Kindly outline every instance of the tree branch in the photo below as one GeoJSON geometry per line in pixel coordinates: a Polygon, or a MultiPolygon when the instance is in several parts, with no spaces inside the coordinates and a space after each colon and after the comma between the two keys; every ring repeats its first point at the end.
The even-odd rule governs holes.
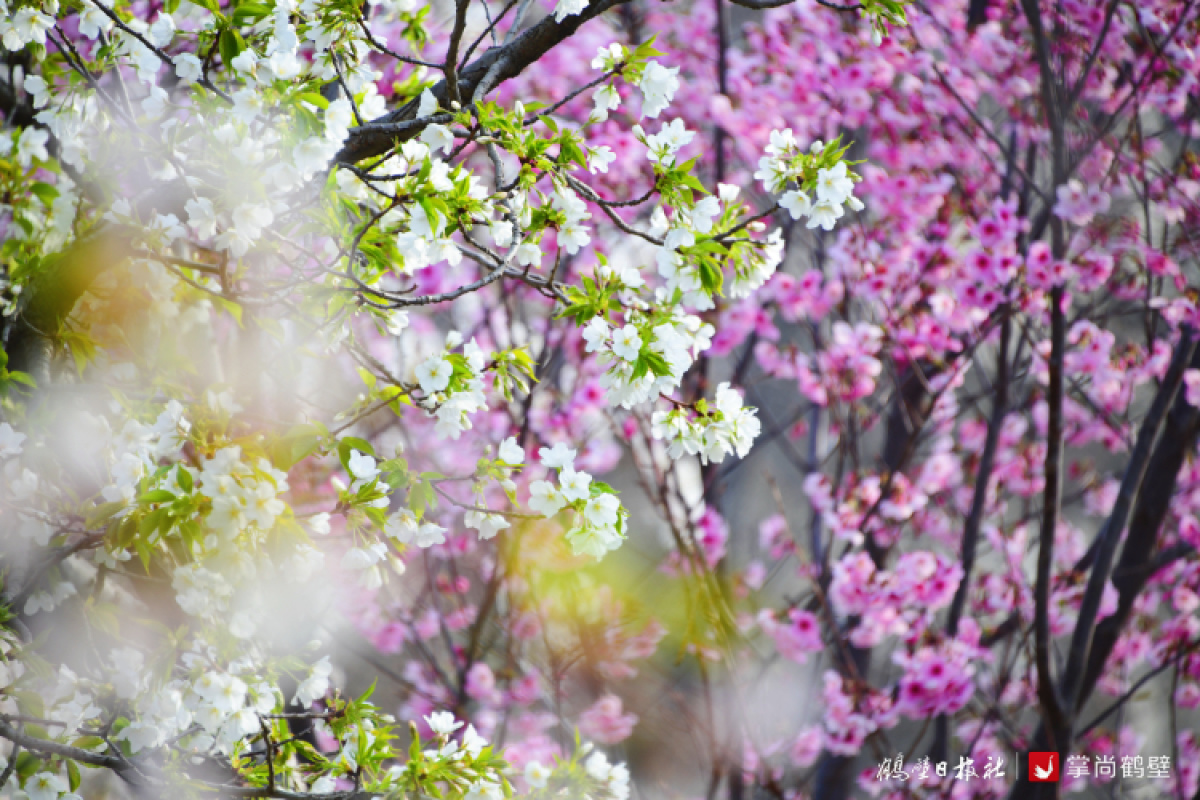
{"type": "Polygon", "coordinates": [[[1100,543],[1078,616],[1070,648],[1067,667],[1063,675],[1060,695],[1066,702],[1065,712],[1071,719],[1077,709],[1083,669],[1090,652],[1094,627],[1104,590],[1109,580],[1113,559],[1136,498],[1143,485],[1152,451],[1162,430],[1166,415],[1178,392],[1187,365],[1197,347],[1189,328],[1184,328],[1163,381],[1141,426],[1112,510],[1098,538],[1100,543]]]}
{"type": "MultiPolygon", "coordinates": [[[[479,99],[496,86],[518,75],[555,46],[572,35],[585,23],[599,16],[608,10],[632,0],[596,0],[580,14],[567,17],[560,22],[549,16],[500,47],[490,48],[457,75],[457,93],[459,97],[479,99]],[[479,88],[486,90],[477,95],[479,88]]],[[[420,100],[415,99],[369,124],[351,129],[349,138],[336,159],[336,163],[354,163],[388,152],[396,143],[411,139],[418,135],[428,121],[413,125],[420,100]]],[[[444,78],[430,90],[441,105],[448,106],[452,95],[444,78]]]]}
{"type": "MultiPolygon", "coordinates": [[[[1050,291],[1051,349],[1048,366],[1049,380],[1047,397],[1048,413],[1047,447],[1044,471],[1045,484],[1035,591],[1035,652],[1037,672],[1037,691],[1055,748],[1066,744],[1056,741],[1062,734],[1065,723],[1062,703],[1051,673],[1050,660],[1051,636],[1049,618],[1049,604],[1052,578],[1054,547],[1061,507],[1063,467],[1063,421],[1065,333],[1064,286],[1058,285],[1050,291]]],[[[1066,144],[1062,118],[1059,113],[1059,86],[1050,62],[1050,55],[1038,0],[1021,0],[1022,9],[1029,23],[1041,80],[1042,104],[1051,135],[1052,186],[1057,187],[1066,180],[1066,144]]],[[[1065,256],[1066,242],[1061,219],[1054,215],[1051,219],[1051,248],[1055,259],[1065,256]]]]}

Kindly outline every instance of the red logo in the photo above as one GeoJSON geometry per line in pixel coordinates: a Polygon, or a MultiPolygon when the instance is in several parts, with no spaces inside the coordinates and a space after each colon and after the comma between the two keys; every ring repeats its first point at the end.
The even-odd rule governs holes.
{"type": "Polygon", "coordinates": [[[1029,782],[1059,782],[1059,752],[1030,752],[1028,758],[1029,782]]]}

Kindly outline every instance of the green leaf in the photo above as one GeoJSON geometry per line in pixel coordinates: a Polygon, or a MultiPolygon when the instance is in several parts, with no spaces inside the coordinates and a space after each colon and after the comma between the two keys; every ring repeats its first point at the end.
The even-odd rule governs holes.
{"type": "Polygon", "coordinates": [[[139,540],[144,539],[148,544],[153,533],[158,530],[164,519],[168,514],[167,508],[160,508],[150,512],[140,519],[138,527],[139,540]]]}
{"type": "Polygon", "coordinates": [[[28,751],[22,751],[17,757],[15,771],[22,777],[27,778],[40,771],[42,765],[42,761],[28,751]]]}
{"type": "Polygon", "coordinates": [[[245,44],[244,40],[238,32],[231,28],[224,28],[219,35],[219,49],[222,59],[227,67],[232,64],[232,62],[245,48],[245,44]]]}
{"type": "Polygon", "coordinates": [[[94,528],[111,518],[127,505],[123,502],[108,502],[100,505],[91,510],[86,519],[86,525],[90,528],[94,528]]]}
{"type": "Polygon", "coordinates": [[[723,282],[723,275],[717,266],[710,259],[706,258],[700,261],[699,265],[699,269],[702,286],[707,292],[711,294],[720,292],[723,282]]]}
{"type": "MultiPolygon", "coordinates": [[[[427,195],[424,195],[418,198],[418,202],[424,211],[431,226],[435,226],[439,217],[445,217],[445,214],[439,214],[438,210],[433,198],[427,195]]],[[[432,163],[428,159],[426,163],[432,163]]]]}
{"type": "Polygon", "coordinates": [[[670,367],[661,354],[646,349],[640,356],[646,360],[650,370],[657,376],[660,377],[670,373],[670,367]]]}
{"type": "Polygon", "coordinates": [[[708,194],[708,192],[703,185],[695,175],[689,173],[683,177],[682,182],[689,187],[704,194],[708,194]]]}
{"type": "Polygon", "coordinates": [[[83,736],[77,738],[72,742],[72,746],[83,749],[89,750],[93,750],[104,745],[103,739],[96,736],[83,736]]]}
{"type": "Polygon", "coordinates": [[[14,371],[10,372],[6,372],[4,376],[7,380],[27,386],[31,388],[36,388],[36,382],[32,376],[20,371],[14,371]]]}
{"type": "Polygon", "coordinates": [[[208,298],[219,307],[229,313],[236,321],[240,328],[243,326],[242,319],[242,306],[238,303],[215,295],[208,298]]]}
{"type": "Polygon", "coordinates": [[[372,445],[366,440],[356,437],[347,436],[342,438],[339,442],[338,447],[340,452],[345,447],[348,451],[352,449],[363,453],[372,457],[377,457],[372,445]]]}
{"type": "Polygon", "coordinates": [[[306,102],[321,109],[327,109],[330,101],[318,93],[310,92],[303,92],[295,95],[295,98],[300,101],[306,102]]]}
{"type": "Polygon", "coordinates": [[[128,548],[132,543],[137,534],[138,528],[136,518],[132,513],[115,522],[115,531],[111,530],[109,532],[118,548],[128,548]]]}
{"type": "Polygon", "coordinates": [[[306,428],[291,432],[281,440],[272,451],[273,461],[278,468],[287,470],[317,450],[321,446],[322,434],[315,430],[306,428]]]}
{"type": "Polygon", "coordinates": [[[139,556],[139,558],[147,574],[150,574],[149,566],[152,554],[150,546],[144,537],[137,537],[133,543],[135,548],[139,556]]]}
{"type": "Polygon", "coordinates": [[[652,36],[647,41],[638,46],[632,55],[632,60],[636,61],[646,59],[652,57],[666,55],[653,47],[656,36],[652,36]]]}
{"type": "Polygon", "coordinates": [[[30,191],[39,198],[44,205],[48,208],[52,205],[53,201],[59,196],[59,192],[57,188],[49,184],[38,182],[30,186],[30,191]]]}
{"type": "Polygon", "coordinates": [[[409,493],[409,505],[416,513],[421,514],[428,508],[436,506],[436,494],[432,484],[427,481],[422,481],[414,484],[409,493]]]}
{"type": "Polygon", "coordinates": [[[21,689],[10,693],[14,695],[18,703],[18,707],[21,711],[30,716],[40,718],[45,717],[44,708],[44,702],[41,696],[36,693],[21,689]]]}
{"type": "Polygon", "coordinates": [[[242,25],[255,22],[270,15],[272,11],[270,7],[260,4],[251,2],[239,5],[233,13],[232,21],[234,25],[242,25]]]}

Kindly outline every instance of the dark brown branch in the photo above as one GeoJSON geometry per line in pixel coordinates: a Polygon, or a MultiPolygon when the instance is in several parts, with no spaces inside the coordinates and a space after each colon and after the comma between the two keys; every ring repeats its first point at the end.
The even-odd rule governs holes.
{"type": "Polygon", "coordinates": [[[1060,695],[1066,702],[1065,712],[1072,717],[1077,709],[1083,669],[1089,657],[1095,624],[1104,590],[1108,583],[1117,547],[1145,478],[1151,454],[1164,425],[1166,414],[1174,401],[1182,381],[1184,371],[1197,347],[1189,329],[1185,328],[1177,345],[1167,372],[1142,423],[1113,507],[1099,537],[1100,544],[1078,616],[1070,648],[1067,666],[1063,676],[1060,695]]]}
{"type": "MultiPolygon", "coordinates": [[[[569,37],[585,23],[630,0],[599,0],[590,5],[580,14],[567,17],[560,22],[549,16],[500,47],[490,48],[457,75],[457,93],[459,97],[479,99],[496,86],[516,76],[558,44],[569,37]]],[[[428,121],[414,124],[419,101],[415,99],[367,125],[352,128],[348,141],[336,158],[337,163],[354,163],[388,152],[395,144],[416,137],[428,121]]],[[[447,82],[443,80],[430,90],[441,105],[448,106],[451,95],[447,82]]]]}
{"type": "MultiPolygon", "coordinates": [[[[1063,309],[1064,287],[1060,285],[1050,291],[1051,349],[1048,365],[1048,405],[1047,446],[1044,470],[1045,483],[1035,590],[1035,653],[1037,672],[1037,692],[1052,743],[1057,749],[1066,743],[1056,741],[1063,737],[1066,720],[1051,670],[1051,639],[1049,611],[1054,548],[1062,502],[1063,446],[1064,358],[1066,346],[1065,315],[1063,309]]],[[[1056,187],[1066,181],[1066,141],[1059,100],[1060,88],[1050,61],[1050,54],[1038,0],[1022,0],[1021,5],[1032,35],[1035,56],[1039,67],[1042,105],[1051,136],[1052,186],[1056,187]]],[[[1057,260],[1066,253],[1066,241],[1061,219],[1054,215],[1051,219],[1051,250],[1057,260]]]]}
{"type": "MultiPolygon", "coordinates": [[[[1117,565],[1112,574],[1112,582],[1118,594],[1117,611],[1096,625],[1088,661],[1078,693],[1077,708],[1085,705],[1101,675],[1116,643],[1133,614],[1135,602],[1151,576],[1169,562],[1160,556],[1183,557],[1182,549],[1171,548],[1158,553],[1159,534],[1175,494],[1180,471],[1188,455],[1194,453],[1200,430],[1200,410],[1190,405],[1182,394],[1178,394],[1151,459],[1129,525],[1129,531],[1117,565]]],[[[1043,798],[1051,795],[1043,794],[1022,775],[1010,794],[1010,799],[1043,798]]],[[[1033,736],[1032,750],[1050,749],[1044,723],[1033,736]]],[[[1200,368],[1200,347],[1192,355],[1190,368],[1200,368]]]]}
{"type": "Polygon", "coordinates": [[[15,771],[16,765],[18,761],[18,757],[21,751],[21,746],[17,743],[13,743],[8,762],[0,776],[0,791],[5,787],[15,771]]]}
{"type": "MultiPolygon", "coordinates": [[[[1200,428],[1200,411],[1188,404],[1184,395],[1178,394],[1147,470],[1142,489],[1130,520],[1129,530],[1121,556],[1113,572],[1112,581],[1118,593],[1118,610],[1097,624],[1084,677],[1080,686],[1078,704],[1080,708],[1086,702],[1122,629],[1132,614],[1134,602],[1148,580],[1162,565],[1158,558],[1158,540],[1162,524],[1170,508],[1180,471],[1187,456],[1194,451],[1200,428]]],[[[1190,368],[1200,368],[1200,347],[1192,353],[1190,368]]]]}
{"type": "Polygon", "coordinates": [[[456,0],[456,11],[454,27],[452,31],[443,67],[449,99],[452,105],[461,102],[457,76],[458,72],[457,61],[462,38],[464,34],[469,0],[456,0]]]}
{"type": "Polygon", "coordinates": [[[57,756],[92,766],[111,769],[126,778],[138,778],[136,774],[130,776],[130,766],[125,759],[117,756],[100,754],[54,741],[31,736],[16,729],[0,720],[0,736],[35,753],[57,756]]]}
{"type": "MultiPolygon", "coordinates": [[[[496,44],[496,31],[499,24],[504,18],[516,5],[519,0],[510,0],[496,17],[493,21],[489,18],[489,24],[478,36],[467,49],[459,63],[458,68],[461,70],[476,51],[478,47],[490,33],[494,44],[496,44]]],[[[486,2],[483,6],[486,13],[488,9],[486,2]]]]}

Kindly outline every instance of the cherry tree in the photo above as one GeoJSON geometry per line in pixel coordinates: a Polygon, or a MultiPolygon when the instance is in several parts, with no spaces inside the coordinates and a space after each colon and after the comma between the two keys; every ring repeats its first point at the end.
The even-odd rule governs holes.
{"type": "Polygon", "coordinates": [[[0,791],[41,799],[82,796],[108,772],[135,797],[175,791],[254,797],[758,796],[1037,797],[1096,787],[1194,797],[1200,741],[1182,720],[1199,702],[1196,452],[1200,399],[1191,242],[1200,172],[1194,153],[1197,13],[1190,3],[829,2],[501,2],[51,3],[5,8],[0,172],[5,190],[0,522],[5,549],[0,791]],[[1063,784],[1029,784],[1024,751],[1059,751],[1063,784]],[[1143,687],[1168,677],[1165,717],[1139,727],[1143,687]],[[779,714],[777,692],[821,713],[779,714]]]}

